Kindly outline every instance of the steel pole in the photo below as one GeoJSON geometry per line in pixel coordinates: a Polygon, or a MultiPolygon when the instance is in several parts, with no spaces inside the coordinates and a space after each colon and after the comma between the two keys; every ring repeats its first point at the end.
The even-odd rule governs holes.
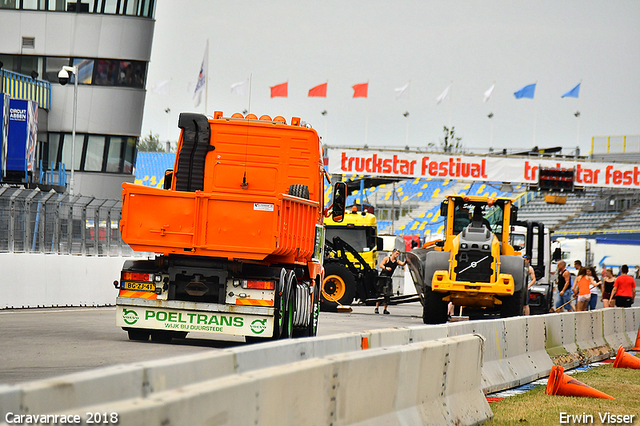
{"type": "Polygon", "coordinates": [[[78,73],[78,68],[74,66],[72,71],[74,75],[74,99],[73,110],[72,133],[72,144],[71,163],[70,186],[70,195],[74,196],[74,186],[75,182],[74,178],[75,158],[76,136],[77,109],[78,83],[79,78],[78,73]]]}

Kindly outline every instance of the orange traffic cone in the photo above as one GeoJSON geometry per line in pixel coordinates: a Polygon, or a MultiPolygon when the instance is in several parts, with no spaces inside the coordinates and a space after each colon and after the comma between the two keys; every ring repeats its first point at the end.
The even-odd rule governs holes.
{"type": "Polygon", "coordinates": [[[568,396],[587,397],[607,399],[616,399],[583,383],[574,379],[570,376],[564,374],[564,368],[561,366],[553,366],[548,381],[546,390],[546,394],[551,395],[559,395],[568,396]]]}
{"type": "Polygon", "coordinates": [[[638,332],[635,345],[631,350],[634,351],[640,351],[640,326],[638,332]]]}
{"type": "Polygon", "coordinates": [[[630,354],[626,353],[624,347],[621,345],[617,351],[616,358],[613,364],[613,368],[619,368],[640,369],[640,359],[630,354]]]}

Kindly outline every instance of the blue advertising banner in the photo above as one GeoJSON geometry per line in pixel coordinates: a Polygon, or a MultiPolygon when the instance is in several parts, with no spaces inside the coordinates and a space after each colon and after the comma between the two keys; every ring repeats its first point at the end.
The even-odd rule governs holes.
{"type": "Polygon", "coordinates": [[[0,169],[3,177],[6,176],[6,169],[7,147],[8,143],[9,121],[9,96],[6,94],[1,94],[0,99],[0,148],[1,146],[0,155],[0,169]]]}
{"type": "Polygon", "coordinates": [[[9,103],[9,114],[8,137],[6,161],[6,171],[33,171],[35,161],[35,157],[37,133],[37,105],[31,101],[11,99],[9,103]]]}

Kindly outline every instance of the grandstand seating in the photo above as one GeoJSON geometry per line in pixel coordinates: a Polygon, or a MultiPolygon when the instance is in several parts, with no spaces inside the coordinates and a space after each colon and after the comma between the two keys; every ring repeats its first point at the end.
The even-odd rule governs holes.
{"type": "Polygon", "coordinates": [[[637,207],[633,208],[629,211],[612,226],[616,229],[625,230],[635,229],[633,230],[640,230],[640,206],[637,207]]]}
{"type": "Polygon", "coordinates": [[[163,187],[165,170],[173,168],[175,159],[175,153],[151,152],[139,152],[136,160],[135,179],[135,183],[141,185],[159,188],[163,187]]]}

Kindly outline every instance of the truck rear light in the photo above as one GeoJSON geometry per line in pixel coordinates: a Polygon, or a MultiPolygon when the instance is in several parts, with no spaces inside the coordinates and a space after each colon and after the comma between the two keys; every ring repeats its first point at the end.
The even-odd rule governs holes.
{"type": "Polygon", "coordinates": [[[242,283],[242,288],[252,289],[273,290],[275,287],[275,281],[248,280],[243,280],[242,283]]]}
{"type": "Polygon", "coordinates": [[[153,282],[154,276],[154,274],[145,273],[131,272],[123,272],[122,275],[122,279],[125,281],[136,281],[149,282],[153,282]]]}

